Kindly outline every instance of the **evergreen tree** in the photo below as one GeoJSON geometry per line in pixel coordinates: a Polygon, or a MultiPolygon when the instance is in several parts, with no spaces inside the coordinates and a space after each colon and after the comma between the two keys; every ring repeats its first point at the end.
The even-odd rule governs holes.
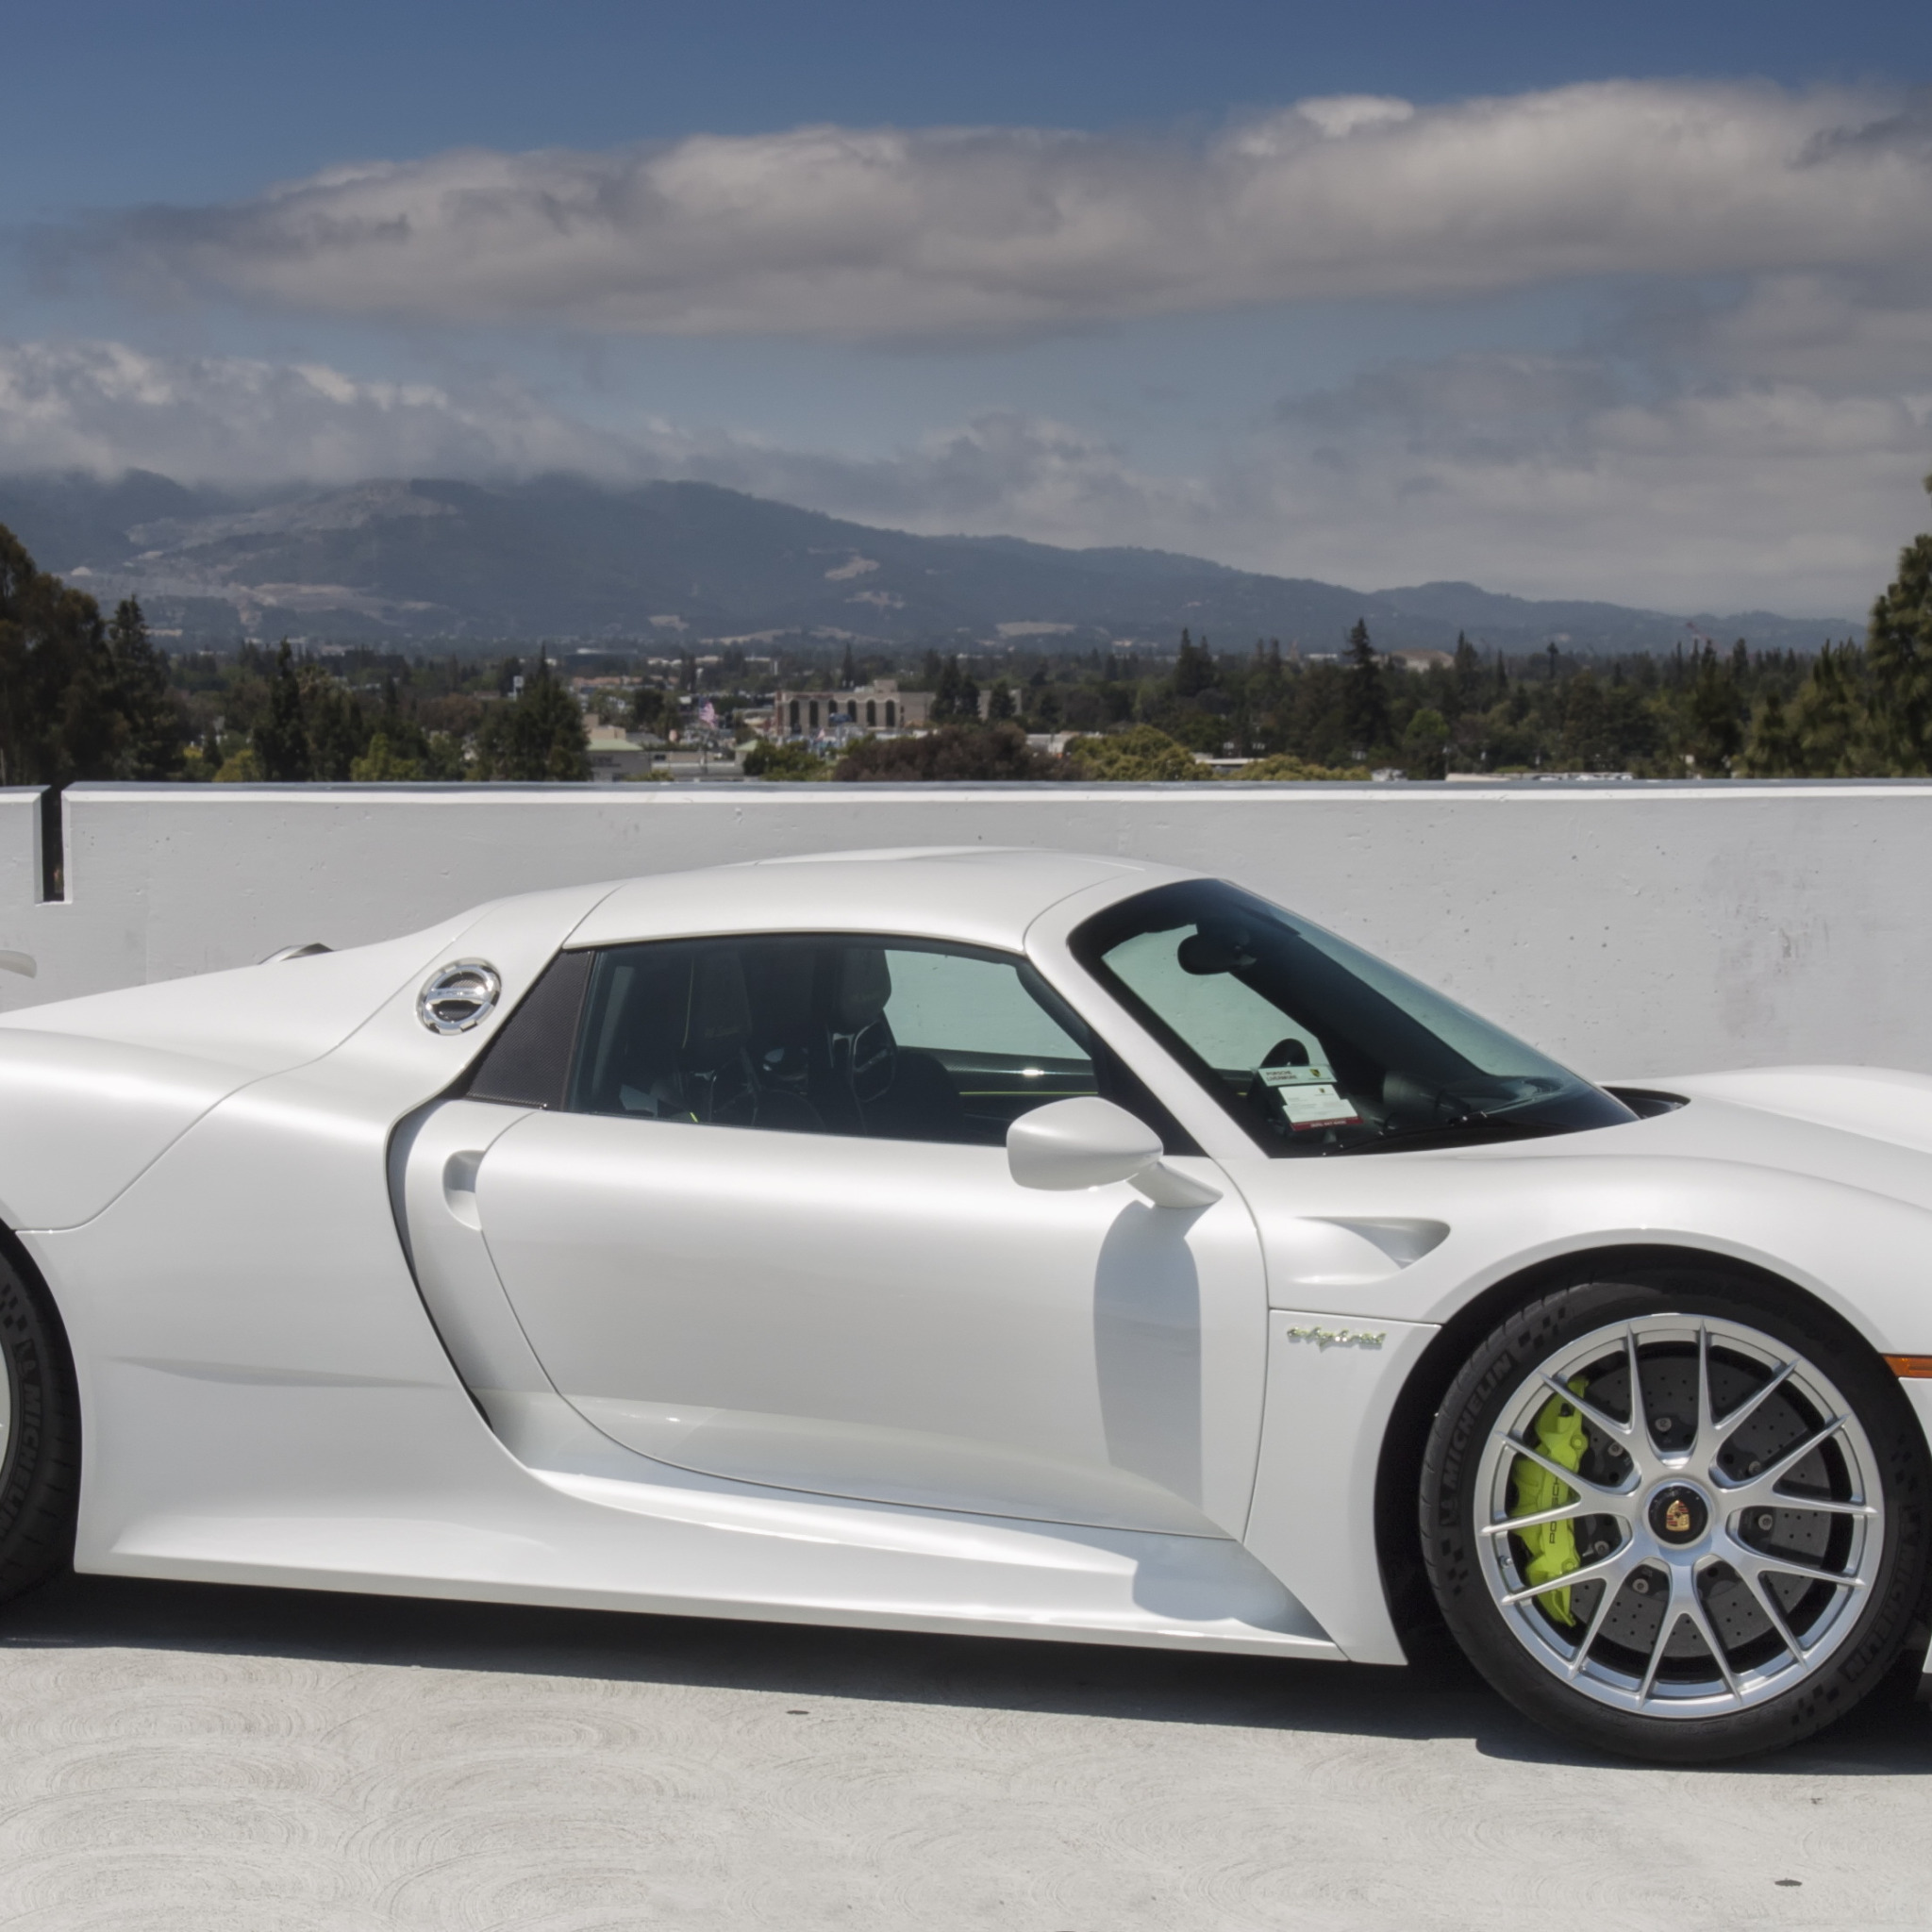
{"type": "Polygon", "coordinates": [[[1690,707],[1695,756],[1699,767],[1707,771],[1726,769],[1743,746],[1742,710],[1738,682],[1713,647],[1700,651],[1695,660],[1690,707]]]}
{"type": "Polygon", "coordinates": [[[1757,716],[1740,765],[1746,775],[1759,777],[1804,775],[1804,754],[1800,733],[1788,713],[1782,695],[1774,690],[1768,693],[1757,716]]]}
{"type": "Polygon", "coordinates": [[[586,728],[581,709],[569,689],[553,676],[546,657],[540,653],[539,665],[518,698],[491,706],[477,733],[474,777],[529,781],[587,781],[591,776],[586,728]]]}
{"type": "Polygon", "coordinates": [[[1206,637],[1198,647],[1193,644],[1189,630],[1184,628],[1176,659],[1172,687],[1175,697],[1184,701],[1195,698],[1217,683],[1216,666],[1206,637]]]}
{"type": "Polygon", "coordinates": [[[977,723],[979,719],[979,691],[976,683],[962,672],[958,656],[947,658],[940,675],[928,715],[931,723],[977,723]]]}
{"type": "Polygon", "coordinates": [[[0,525],[0,785],[42,784],[61,787],[76,776],[109,776],[125,733],[118,704],[114,670],[95,601],[38,570],[31,557],[10,531],[0,525]]]}
{"type": "Polygon", "coordinates": [[[308,777],[320,781],[338,782],[351,778],[353,763],[364,754],[370,736],[359,699],[328,675],[305,665],[301,679],[303,714],[308,739],[308,777]]]}
{"type": "Polygon", "coordinates": [[[956,718],[961,679],[958,658],[956,655],[943,661],[934,690],[934,694],[928,709],[928,719],[935,724],[951,722],[956,718]]]}
{"type": "MultiPolygon", "coordinates": [[[[1932,767],[1932,531],[1919,536],[1901,550],[1897,577],[1874,604],[1869,623],[1866,659],[1871,688],[1873,749],[1881,769],[1898,774],[1921,774],[1932,767]]],[[[1924,486],[1932,492],[1932,475],[1924,486]]]]}
{"type": "Polygon", "coordinates": [[[1402,747],[1405,770],[1411,779],[1441,779],[1446,775],[1449,731],[1447,724],[1440,711],[1425,705],[1413,714],[1405,729],[1402,747]]]}
{"type": "Polygon", "coordinates": [[[304,695],[287,639],[279,644],[269,690],[269,715],[252,733],[252,745],[265,778],[274,782],[301,782],[312,776],[304,695]]]}
{"type": "Polygon", "coordinates": [[[675,694],[654,686],[640,686],[633,696],[630,724],[633,730],[656,735],[669,741],[679,727],[680,712],[675,694]]]}
{"type": "Polygon", "coordinates": [[[171,691],[167,658],[154,648],[141,606],[135,598],[122,599],[107,629],[108,648],[114,666],[117,706],[126,727],[115,761],[115,775],[135,780],[163,780],[180,775],[185,722],[171,691]]]}
{"type": "Polygon", "coordinates": [[[1479,701],[1481,666],[1479,653],[1459,630],[1454,656],[1454,672],[1457,709],[1466,712],[1476,708],[1479,701]]]}
{"type": "Polygon", "coordinates": [[[1353,750],[1357,757],[1367,757],[1391,743],[1391,731],[1387,694],[1380,661],[1374,648],[1365,621],[1359,618],[1349,633],[1345,716],[1353,750]]]}
{"type": "Polygon", "coordinates": [[[989,694],[987,718],[989,723],[995,724],[1013,719],[1017,708],[1012,691],[1007,680],[1002,676],[994,682],[989,694]]]}
{"type": "Polygon", "coordinates": [[[1799,744],[1795,774],[1821,776],[1859,775],[1859,754],[1868,735],[1865,701],[1862,653],[1851,642],[1836,647],[1827,642],[1822,649],[1792,707],[1790,724],[1799,744]]]}

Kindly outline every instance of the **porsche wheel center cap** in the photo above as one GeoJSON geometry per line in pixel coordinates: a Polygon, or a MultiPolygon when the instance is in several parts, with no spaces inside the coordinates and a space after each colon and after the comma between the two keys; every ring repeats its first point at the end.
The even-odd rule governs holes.
{"type": "Polygon", "coordinates": [[[1660,1541],[1674,1545],[1689,1544],[1702,1537],[1708,1525],[1710,1514],[1708,1503],[1698,1490],[1688,1484],[1674,1483],[1662,1486],[1653,1494],[1648,1507],[1649,1526],[1660,1541]]]}

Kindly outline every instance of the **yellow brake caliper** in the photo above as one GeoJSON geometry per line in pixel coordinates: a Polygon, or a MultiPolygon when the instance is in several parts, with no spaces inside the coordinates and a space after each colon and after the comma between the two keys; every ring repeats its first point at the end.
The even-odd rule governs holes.
{"type": "MultiPolygon", "coordinates": [[[[1580,1567],[1573,1521],[1562,1521],[1530,1526],[1513,1533],[1530,1553],[1524,1574],[1530,1585],[1552,1583],[1580,1567]]],[[[1554,1395],[1537,1415],[1532,1433],[1537,1446],[1549,1459],[1573,1472],[1578,1470],[1587,1448],[1587,1438],[1579,1410],[1554,1395]]],[[[1524,1457],[1518,1457],[1512,1474],[1511,1517],[1535,1515],[1568,1504],[1574,1494],[1555,1474],[1524,1457]]],[[[1548,1591],[1537,1600],[1562,1624],[1574,1624],[1571,1591],[1565,1586],[1548,1591]]],[[[1574,1392],[1581,1393],[1585,1378],[1578,1376],[1569,1384],[1574,1392]]]]}

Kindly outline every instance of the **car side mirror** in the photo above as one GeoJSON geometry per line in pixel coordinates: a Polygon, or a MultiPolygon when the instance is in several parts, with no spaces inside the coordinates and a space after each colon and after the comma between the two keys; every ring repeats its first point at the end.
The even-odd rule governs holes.
{"type": "Polygon", "coordinates": [[[1125,1109],[1099,1097],[1078,1097],[1046,1104],[1020,1117],[1008,1128],[1007,1144],[1009,1173],[1020,1186],[1053,1191],[1079,1191],[1126,1181],[1158,1207],[1203,1208],[1222,1198],[1219,1191],[1166,1166],[1159,1136],[1125,1109]]]}

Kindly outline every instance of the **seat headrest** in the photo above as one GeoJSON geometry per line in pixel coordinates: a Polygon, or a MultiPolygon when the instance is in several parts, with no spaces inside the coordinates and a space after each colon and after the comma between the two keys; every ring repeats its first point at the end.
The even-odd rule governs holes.
{"type": "Polygon", "coordinates": [[[702,954],[693,961],[683,1044],[687,1052],[734,1048],[746,1042],[751,1031],[751,1017],[742,966],[736,950],[721,948],[702,954]]]}
{"type": "Polygon", "coordinates": [[[839,952],[832,994],[832,1025],[840,1032],[856,1032],[879,1021],[892,993],[891,973],[883,947],[846,947],[839,952]]]}

